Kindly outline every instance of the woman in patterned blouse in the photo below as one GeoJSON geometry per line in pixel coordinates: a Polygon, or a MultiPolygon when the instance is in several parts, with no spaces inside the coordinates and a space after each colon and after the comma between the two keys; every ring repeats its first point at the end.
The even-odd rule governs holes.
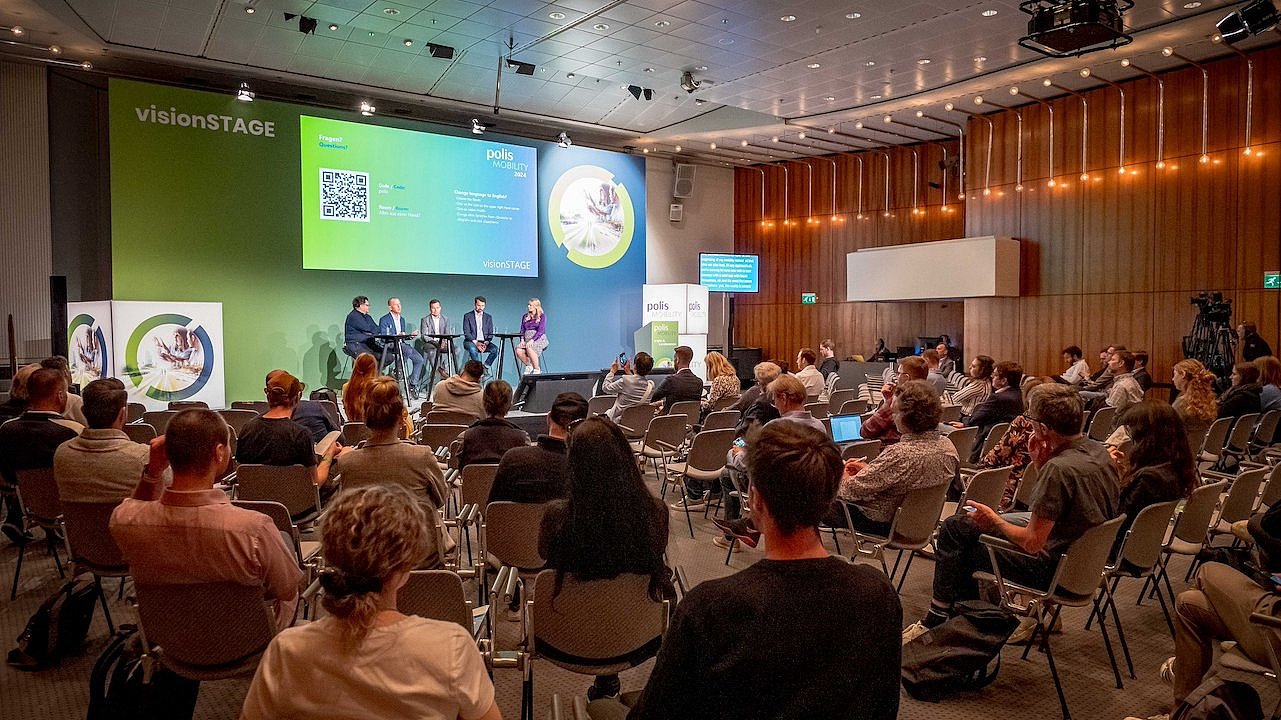
{"type": "Polygon", "coordinates": [[[707,374],[711,386],[707,396],[702,403],[702,410],[704,414],[708,413],[718,401],[727,398],[738,398],[741,393],[741,384],[732,365],[721,353],[713,351],[706,354],[705,363],[707,374]]]}

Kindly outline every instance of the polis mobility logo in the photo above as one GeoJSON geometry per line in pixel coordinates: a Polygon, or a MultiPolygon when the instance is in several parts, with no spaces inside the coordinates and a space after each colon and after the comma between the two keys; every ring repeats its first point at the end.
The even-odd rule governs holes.
{"type": "Polygon", "coordinates": [[[216,359],[213,344],[206,330],[187,316],[174,313],[162,313],[143,320],[133,331],[126,346],[124,374],[137,390],[154,400],[166,402],[190,398],[204,388],[211,377],[216,359]]]}
{"type": "Polygon", "coordinates": [[[557,247],[564,248],[568,259],[575,264],[588,269],[603,269],[615,264],[627,254],[635,232],[635,212],[630,194],[623,183],[615,182],[613,173],[594,165],[579,165],[568,170],[557,179],[550,194],[547,217],[553,239],[557,247]]]}

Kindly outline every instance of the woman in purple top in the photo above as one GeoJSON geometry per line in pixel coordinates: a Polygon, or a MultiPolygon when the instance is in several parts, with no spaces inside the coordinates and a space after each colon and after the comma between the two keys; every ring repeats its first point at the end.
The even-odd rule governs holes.
{"type": "Polygon", "coordinates": [[[524,366],[524,374],[539,374],[541,370],[539,364],[539,358],[549,344],[546,335],[546,320],[539,298],[530,298],[527,308],[527,313],[522,316],[520,328],[521,338],[515,349],[515,353],[524,366]]]}

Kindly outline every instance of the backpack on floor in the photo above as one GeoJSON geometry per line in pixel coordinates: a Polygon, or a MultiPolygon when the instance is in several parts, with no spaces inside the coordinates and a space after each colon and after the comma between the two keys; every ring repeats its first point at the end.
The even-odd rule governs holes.
{"type": "Polygon", "coordinates": [[[122,625],[95,662],[90,674],[88,720],[132,720],[136,718],[190,718],[194,709],[199,683],[179,677],[146,656],[142,637],[136,625],[122,625]]]}
{"type": "Polygon", "coordinates": [[[84,642],[87,636],[97,598],[97,588],[91,580],[69,580],[53,595],[44,601],[31,617],[17,640],[17,647],[9,652],[7,658],[8,664],[20,670],[35,671],[49,666],[64,656],[77,650],[84,642]]]}
{"type": "Polygon", "coordinates": [[[994,680],[999,669],[999,655],[1001,649],[1019,623],[1011,613],[993,604],[980,600],[956,602],[954,615],[945,622],[914,639],[902,647],[901,681],[906,691],[915,699],[936,702],[962,691],[982,688],[994,680]]]}
{"type": "Polygon", "coordinates": [[[1171,720],[1262,720],[1264,716],[1259,695],[1253,687],[1245,682],[1226,680],[1216,677],[1204,683],[1195,690],[1177,706],[1171,715],[1171,720]]]}

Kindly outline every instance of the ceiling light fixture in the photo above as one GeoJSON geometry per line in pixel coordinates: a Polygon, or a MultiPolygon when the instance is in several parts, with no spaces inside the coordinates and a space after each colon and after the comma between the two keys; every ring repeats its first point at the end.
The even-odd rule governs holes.
{"type": "Polygon", "coordinates": [[[592,28],[598,31],[606,31],[610,29],[610,25],[603,23],[597,23],[592,28]]]}
{"type": "Polygon", "coordinates": [[[681,77],[680,86],[687,93],[692,93],[699,89],[701,83],[694,78],[691,71],[684,71],[681,77]]]}
{"type": "Polygon", "coordinates": [[[787,22],[793,22],[798,18],[794,15],[784,15],[780,17],[780,21],[787,22]]]}
{"type": "Polygon", "coordinates": [[[471,131],[474,134],[479,135],[483,135],[485,131],[485,127],[477,118],[473,118],[471,122],[472,126],[471,131]]]}
{"type": "Polygon", "coordinates": [[[238,90],[236,94],[236,99],[243,102],[253,102],[255,95],[255,93],[251,91],[247,82],[241,82],[238,90]]]}
{"type": "Polygon", "coordinates": [[[49,52],[54,55],[61,55],[62,51],[61,47],[57,45],[52,45],[47,48],[49,52]]]}
{"type": "Polygon", "coordinates": [[[244,7],[244,12],[251,15],[255,13],[256,9],[251,5],[244,7]]]}
{"type": "Polygon", "coordinates": [[[820,63],[815,62],[814,63],[810,63],[806,66],[810,69],[817,69],[821,67],[820,63]]]}
{"type": "Polygon", "coordinates": [[[643,72],[650,73],[656,72],[654,71],[656,70],[652,67],[645,67],[644,69],[643,67],[643,72]]]}
{"type": "Polygon", "coordinates": [[[680,145],[675,145],[674,147],[674,151],[678,153],[683,151],[682,150],[682,146],[680,145]]]}
{"type": "Polygon", "coordinates": [[[976,63],[981,63],[986,62],[988,58],[985,56],[977,56],[972,59],[976,63]]]}
{"type": "Polygon", "coordinates": [[[367,101],[361,101],[360,106],[360,113],[365,116],[372,116],[376,113],[376,107],[367,101]]]}
{"type": "Polygon", "coordinates": [[[557,11],[553,11],[548,14],[548,18],[555,20],[561,20],[565,19],[566,15],[564,12],[557,11]]]}
{"type": "Polygon", "coordinates": [[[982,17],[991,17],[997,15],[998,11],[994,9],[988,9],[981,12],[982,17]]]}
{"type": "Polygon", "coordinates": [[[79,67],[84,70],[91,70],[93,67],[92,63],[86,60],[79,63],[79,67]]]}
{"type": "Polygon", "coordinates": [[[928,58],[921,58],[916,61],[918,65],[927,65],[931,63],[931,60],[928,58]]]}
{"type": "Polygon", "coordinates": [[[339,29],[339,25],[335,23],[330,23],[327,28],[331,31],[336,31],[339,29]]]}
{"type": "Polygon", "coordinates": [[[558,147],[565,149],[571,147],[572,141],[565,131],[560,131],[558,138],[558,147]]]}
{"type": "Polygon", "coordinates": [[[830,96],[830,95],[825,97],[826,102],[834,102],[836,98],[834,97],[836,96],[830,96]]]}
{"type": "Polygon", "coordinates": [[[25,30],[22,26],[16,25],[10,28],[10,32],[14,35],[20,37],[25,34],[25,30]]]}
{"type": "Polygon", "coordinates": [[[857,12],[850,12],[845,15],[845,18],[851,20],[858,19],[862,17],[861,13],[857,12]]]}
{"type": "Polygon", "coordinates": [[[1231,44],[1270,30],[1281,22],[1281,16],[1272,0],[1252,0],[1244,6],[1233,11],[1216,23],[1216,27],[1224,42],[1231,44]]]}
{"type": "Polygon", "coordinates": [[[1183,9],[1195,9],[1201,7],[1202,3],[1198,1],[1192,2],[1187,2],[1183,4],[1183,9]]]}
{"type": "Polygon", "coordinates": [[[413,40],[407,38],[403,40],[403,45],[407,47],[412,47],[413,45],[413,40]]]}
{"type": "Polygon", "coordinates": [[[654,26],[661,28],[668,27],[670,24],[670,22],[666,20],[659,20],[654,22],[654,26]]]}
{"type": "Polygon", "coordinates": [[[865,62],[865,66],[868,67],[873,67],[877,64],[875,60],[869,60],[865,62]]]}
{"type": "Polygon", "coordinates": [[[713,142],[709,144],[709,149],[712,150],[716,150],[718,145],[714,142],[713,142]]]}
{"type": "Polygon", "coordinates": [[[1162,77],[1136,65],[1128,58],[1123,58],[1120,63],[1123,67],[1132,68],[1154,80],[1157,84],[1158,91],[1157,96],[1158,103],[1157,114],[1157,160],[1155,164],[1156,169],[1165,169],[1164,152],[1165,127],[1164,120],[1164,112],[1165,108],[1164,97],[1164,82],[1162,77]]]}

